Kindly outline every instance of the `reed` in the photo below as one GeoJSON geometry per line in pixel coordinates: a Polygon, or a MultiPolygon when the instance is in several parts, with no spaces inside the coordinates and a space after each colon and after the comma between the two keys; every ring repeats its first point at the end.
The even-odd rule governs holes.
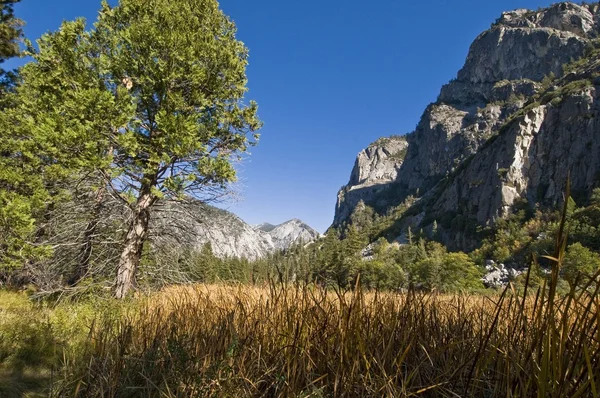
{"type": "Polygon", "coordinates": [[[64,395],[97,396],[393,396],[542,396],[558,397],[597,396],[600,379],[600,356],[598,282],[588,288],[550,301],[546,287],[526,297],[508,288],[498,297],[453,295],[370,293],[360,290],[334,293],[315,288],[270,286],[265,288],[198,286],[171,288],[145,299],[143,304],[117,318],[107,318],[94,324],[87,352],[71,361],[56,392],[64,395]]]}
{"type": "Polygon", "coordinates": [[[551,279],[539,289],[531,291],[528,274],[524,292],[509,286],[499,295],[490,297],[481,296],[425,294],[413,291],[402,294],[363,291],[358,284],[350,291],[329,291],[313,286],[271,284],[263,287],[200,286],[172,287],[142,300],[140,305],[119,317],[96,322],[92,330],[88,350],[70,363],[56,393],[80,396],[174,396],[339,397],[375,396],[404,397],[414,396],[449,397],[577,397],[600,396],[600,325],[599,274],[588,276],[584,287],[561,296],[556,289],[567,237],[565,208],[554,254],[551,279]]]}

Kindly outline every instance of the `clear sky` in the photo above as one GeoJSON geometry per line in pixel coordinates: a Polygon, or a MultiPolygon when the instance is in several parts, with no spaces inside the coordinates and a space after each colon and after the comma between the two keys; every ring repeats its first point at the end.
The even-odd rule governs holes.
{"type": "MultiPolygon", "coordinates": [[[[454,77],[463,64],[471,42],[506,10],[545,7],[554,2],[538,0],[428,0],[412,1],[390,0],[221,0],[221,7],[238,25],[238,37],[250,48],[249,88],[248,98],[258,101],[260,118],[265,122],[260,143],[239,167],[239,200],[223,206],[253,225],[266,221],[275,224],[299,217],[322,233],[332,222],[337,192],[348,180],[357,153],[379,137],[407,133],[413,130],[427,104],[436,100],[440,87],[454,77]]],[[[25,31],[28,38],[36,39],[44,32],[57,29],[62,21],[82,16],[93,21],[101,0],[22,0],[15,12],[27,23],[25,31]]],[[[19,62],[8,62],[5,67],[15,66],[19,62]]]]}

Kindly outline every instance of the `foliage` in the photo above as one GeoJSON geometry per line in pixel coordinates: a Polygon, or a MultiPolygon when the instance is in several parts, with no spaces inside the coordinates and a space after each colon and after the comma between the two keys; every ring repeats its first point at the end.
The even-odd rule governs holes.
{"type": "MultiPolygon", "coordinates": [[[[28,185],[27,179],[20,175],[23,171],[13,167],[20,162],[13,158],[14,146],[3,133],[10,127],[4,114],[12,104],[6,97],[14,82],[15,75],[0,68],[0,108],[2,112],[0,119],[0,272],[4,268],[15,268],[22,257],[34,256],[34,248],[30,245],[26,245],[24,241],[33,231],[33,220],[30,216],[32,204],[37,203],[43,198],[37,197],[33,198],[15,190],[15,185],[28,185]]],[[[0,2],[0,64],[13,57],[19,55],[19,41],[22,37],[22,22],[15,17],[13,7],[20,0],[9,0],[0,2]]]]}
{"type": "Polygon", "coordinates": [[[92,45],[100,53],[96,66],[105,86],[117,88],[134,108],[124,124],[113,119],[113,140],[115,147],[113,170],[115,177],[125,185],[124,192],[136,192],[140,190],[140,182],[150,184],[156,195],[178,195],[184,192],[199,194],[210,186],[219,187],[235,179],[235,172],[230,162],[231,156],[246,150],[249,143],[246,133],[255,131],[261,126],[256,116],[257,107],[255,103],[245,106],[242,101],[247,90],[245,70],[249,52],[241,42],[235,39],[236,26],[220,11],[216,2],[211,0],[187,0],[176,4],[165,0],[154,0],[150,3],[138,0],[124,0],[114,9],[104,3],[92,35],[92,45]]]}
{"type": "Polygon", "coordinates": [[[436,242],[428,242],[426,246],[422,240],[417,244],[421,246],[421,258],[413,263],[408,265],[408,270],[410,281],[415,285],[430,291],[450,292],[473,291],[484,288],[481,281],[482,273],[466,254],[460,252],[456,253],[448,253],[444,247],[436,242]]]}
{"type": "MultiPolygon", "coordinates": [[[[19,42],[22,38],[23,34],[22,28],[23,22],[14,16],[14,4],[21,0],[4,0],[0,2],[0,64],[7,60],[20,54],[19,42]]],[[[0,101],[4,100],[4,94],[6,90],[9,90],[14,83],[16,76],[13,72],[0,68],[0,101]]]]}
{"type": "Polygon", "coordinates": [[[576,285],[577,279],[581,283],[586,283],[588,279],[584,276],[591,276],[600,270],[600,255],[593,252],[579,243],[574,243],[567,248],[562,269],[561,269],[563,278],[571,285],[576,285]],[[584,274],[580,278],[580,274],[584,274]]]}
{"type": "Polygon", "coordinates": [[[406,286],[407,278],[406,273],[396,260],[397,250],[383,238],[379,238],[373,245],[373,258],[368,261],[361,261],[358,265],[356,272],[355,281],[359,278],[360,285],[366,288],[381,290],[398,290],[406,286]]]}

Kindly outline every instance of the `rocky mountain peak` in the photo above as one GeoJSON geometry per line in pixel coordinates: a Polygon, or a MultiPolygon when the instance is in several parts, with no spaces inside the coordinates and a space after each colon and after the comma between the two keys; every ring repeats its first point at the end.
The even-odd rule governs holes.
{"type": "Polygon", "coordinates": [[[319,234],[303,222],[297,219],[291,220],[279,225],[265,223],[252,227],[232,213],[194,200],[183,202],[174,202],[161,209],[153,221],[151,227],[154,244],[159,247],[184,247],[194,250],[201,250],[205,244],[210,243],[213,253],[219,257],[229,257],[246,258],[252,260],[262,258],[271,253],[288,248],[301,242],[309,243],[317,239],[319,234]]]}
{"type": "Polygon", "coordinates": [[[334,225],[349,217],[351,211],[362,199],[371,197],[384,190],[395,181],[405,158],[408,145],[406,137],[402,136],[392,136],[379,139],[358,154],[352,171],[349,183],[339,192],[334,225]]]}
{"type": "Polygon", "coordinates": [[[542,202],[549,204],[557,202],[568,170],[581,172],[573,183],[576,190],[589,193],[593,187],[599,185],[600,165],[593,154],[600,139],[596,119],[599,108],[596,86],[600,83],[599,34],[600,6],[563,2],[535,11],[521,9],[504,13],[489,29],[478,36],[470,47],[466,61],[456,78],[443,87],[436,102],[428,106],[415,130],[403,137],[404,142],[395,144],[402,148],[402,159],[396,162],[386,154],[381,143],[375,142],[358,155],[349,183],[338,194],[334,226],[347,224],[358,205],[369,207],[381,215],[410,198],[414,208],[410,211],[412,227],[426,230],[434,220],[439,219],[445,242],[456,248],[464,248],[470,245],[464,238],[467,227],[486,224],[509,213],[516,202],[526,200],[533,205],[542,202]],[[565,75],[564,67],[583,57],[588,57],[580,62],[565,75]]]}
{"type": "Polygon", "coordinates": [[[295,218],[278,225],[274,225],[267,223],[260,224],[262,227],[258,226],[255,230],[260,230],[267,233],[273,243],[274,248],[280,250],[286,249],[294,245],[303,243],[305,244],[313,242],[320,236],[318,232],[313,229],[301,220],[295,218]]]}
{"type": "Polygon", "coordinates": [[[495,23],[496,26],[503,26],[511,28],[547,28],[570,33],[585,37],[594,29],[596,22],[595,16],[597,12],[598,5],[581,5],[569,2],[561,2],[553,5],[546,9],[535,11],[524,9],[520,9],[512,11],[504,12],[500,18],[495,23]]]}

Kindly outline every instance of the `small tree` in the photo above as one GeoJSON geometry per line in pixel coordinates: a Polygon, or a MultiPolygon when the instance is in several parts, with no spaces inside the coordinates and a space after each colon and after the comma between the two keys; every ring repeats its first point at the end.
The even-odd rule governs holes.
{"type": "Polygon", "coordinates": [[[470,259],[467,254],[460,252],[456,253],[447,253],[443,258],[440,278],[442,282],[442,289],[445,291],[466,291],[484,288],[481,281],[482,273],[470,259]]]}
{"type": "Polygon", "coordinates": [[[586,275],[592,275],[600,269],[600,256],[578,243],[574,243],[568,247],[561,270],[563,278],[573,287],[580,273],[586,275]]]}

